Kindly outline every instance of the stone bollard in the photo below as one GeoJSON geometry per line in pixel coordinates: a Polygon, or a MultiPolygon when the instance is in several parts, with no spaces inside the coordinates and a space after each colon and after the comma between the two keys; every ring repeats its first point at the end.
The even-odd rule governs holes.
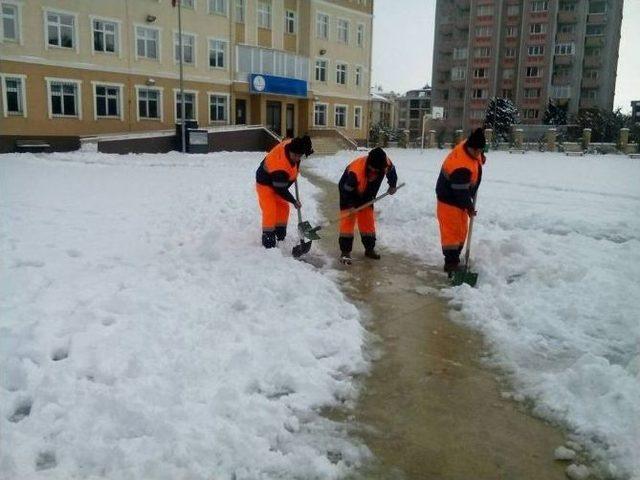
{"type": "Polygon", "coordinates": [[[463,141],[464,139],[464,134],[463,130],[459,129],[455,131],[455,141],[456,145],[463,141]]]}
{"type": "Polygon", "coordinates": [[[583,150],[587,150],[588,149],[591,142],[591,136],[592,130],[589,128],[585,128],[584,130],[583,128],[582,146],[583,150]]]}
{"type": "Polygon", "coordinates": [[[627,128],[621,128],[619,134],[619,144],[618,148],[621,153],[626,154],[628,149],[629,139],[629,134],[630,130],[627,128]]]}
{"type": "Polygon", "coordinates": [[[555,128],[549,128],[546,133],[546,147],[547,151],[555,151],[556,149],[556,142],[557,132],[555,128]]]}
{"type": "Polygon", "coordinates": [[[520,150],[523,148],[523,142],[524,136],[523,129],[519,129],[517,128],[513,130],[513,140],[514,148],[520,150]]]}
{"type": "Polygon", "coordinates": [[[493,129],[488,128],[484,130],[485,135],[485,139],[487,146],[491,146],[493,141],[493,129]]]}
{"type": "Polygon", "coordinates": [[[428,143],[428,148],[436,148],[437,146],[436,131],[434,130],[429,130],[428,143]]]}

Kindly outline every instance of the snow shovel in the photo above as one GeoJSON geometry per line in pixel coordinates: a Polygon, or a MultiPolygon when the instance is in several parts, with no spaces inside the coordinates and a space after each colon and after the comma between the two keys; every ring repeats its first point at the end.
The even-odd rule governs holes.
{"type": "MultiPolygon", "coordinates": [[[[370,201],[358,207],[348,211],[340,215],[339,220],[346,218],[372,205],[385,197],[391,194],[387,191],[370,201]]],[[[396,191],[405,186],[405,183],[401,183],[396,186],[396,191]]]]}
{"type": "MultiPolygon", "coordinates": [[[[475,216],[470,217],[468,233],[466,241],[465,258],[464,266],[462,270],[453,271],[453,276],[451,282],[452,286],[459,286],[465,283],[473,287],[477,284],[478,274],[469,270],[470,244],[472,236],[473,225],[475,216]]],[[[476,196],[474,199],[474,208],[476,204],[476,196]]]]}
{"type": "MultiPolygon", "coordinates": [[[[298,223],[298,233],[300,241],[300,245],[295,245],[292,250],[292,255],[294,258],[298,258],[309,252],[312,243],[311,240],[305,242],[305,235],[309,239],[308,235],[315,236],[317,240],[320,238],[316,233],[319,228],[314,228],[307,222],[302,222],[301,209],[297,207],[298,223]]],[[[299,201],[299,194],[297,180],[295,186],[296,201],[299,201]]]]}

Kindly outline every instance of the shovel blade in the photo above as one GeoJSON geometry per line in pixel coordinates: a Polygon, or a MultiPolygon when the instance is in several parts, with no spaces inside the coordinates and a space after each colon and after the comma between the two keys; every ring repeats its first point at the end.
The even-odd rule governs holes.
{"type": "Polygon", "coordinates": [[[292,250],[292,255],[294,258],[298,258],[303,255],[309,252],[309,251],[311,247],[311,241],[306,242],[302,240],[301,240],[299,245],[295,245],[292,250]]]}
{"type": "Polygon", "coordinates": [[[477,282],[478,277],[478,273],[466,270],[454,271],[451,281],[452,286],[459,286],[463,284],[467,284],[471,286],[471,287],[475,287],[477,282]]]}
{"type": "Polygon", "coordinates": [[[298,224],[298,230],[301,237],[304,237],[310,240],[319,240],[320,238],[317,232],[321,227],[320,226],[316,227],[312,227],[308,221],[303,221],[298,224]]]}

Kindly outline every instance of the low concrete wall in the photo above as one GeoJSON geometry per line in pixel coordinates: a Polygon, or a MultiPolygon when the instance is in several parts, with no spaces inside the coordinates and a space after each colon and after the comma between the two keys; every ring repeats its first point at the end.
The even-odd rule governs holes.
{"type": "Polygon", "coordinates": [[[28,136],[10,135],[0,135],[0,153],[12,153],[17,152],[16,141],[38,140],[43,141],[49,144],[51,147],[45,150],[47,152],[59,151],[61,152],[78,150],[80,147],[80,137],[76,136],[38,136],[32,135],[28,136]]]}

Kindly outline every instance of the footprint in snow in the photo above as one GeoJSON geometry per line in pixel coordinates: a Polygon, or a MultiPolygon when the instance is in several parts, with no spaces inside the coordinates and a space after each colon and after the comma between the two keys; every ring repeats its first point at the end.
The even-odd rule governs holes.
{"type": "Polygon", "coordinates": [[[51,355],[51,359],[54,361],[59,361],[67,358],[68,356],[68,347],[64,346],[65,347],[59,347],[55,349],[54,350],[51,355]]]}
{"type": "Polygon", "coordinates": [[[31,410],[32,406],[32,400],[29,398],[23,398],[17,402],[12,415],[7,419],[13,423],[17,423],[25,418],[30,415],[31,410]]]}
{"type": "Polygon", "coordinates": [[[36,461],[36,470],[40,471],[41,470],[45,470],[54,468],[57,466],[57,462],[55,452],[51,451],[43,451],[38,454],[36,461]]]}
{"type": "Polygon", "coordinates": [[[82,256],[82,254],[80,251],[73,249],[68,249],[66,252],[69,257],[74,258],[78,258],[82,256]]]}

